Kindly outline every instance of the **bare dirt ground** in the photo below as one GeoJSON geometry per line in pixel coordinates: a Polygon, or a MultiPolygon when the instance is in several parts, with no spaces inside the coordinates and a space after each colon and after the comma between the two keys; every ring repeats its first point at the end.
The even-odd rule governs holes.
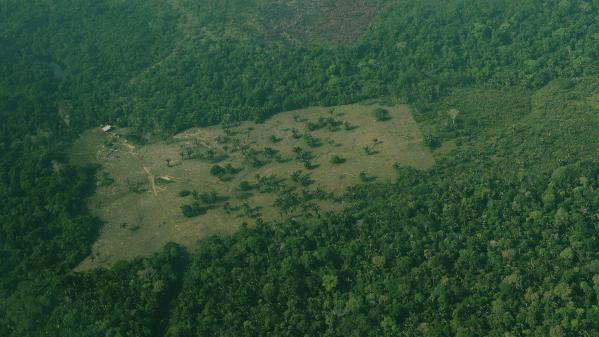
{"type": "Polygon", "coordinates": [[[279,114],[263,123],[244,122],[235,125],[190,129],[165,141],[140,147],[133,146],[117,133],[107,134],[98,129],[87,130],[75,143],[70,152],[70,162],[77,164],[99,163],[103,169],[98,175],[98,190],[88,203],[93,213],[105,223],[90,255],[77,269],[85,269],[110,265],[119,260],[149,255],[171,241],[190,247],[205,236],[235,232],[243,222],[251,224],[258,218],[268,221],[289,217],[316,216],[322,212],[343,208],[342,194],[348,186],[373,181],[391,181],[395,175],[394,163],[426,170],[435,163],[432,154],[422,145],[422,135],[407,106],[386,107],[391,118],[387,121],[377,121],[371,112],[378,106],[368,105],[351,105],[331,108],[311,108],[279,114]],[[181,206],[201,203],[205,213],[191,217],[184,217],[181,206]],[[201,193],[215,193],[219,199],[209,205],[200,201],[201,193]],[[232,170],[218,177],[210,172],[214,165],[232,170]],[[292,178],[295,171],[306,177],[306,186],[292,178]],[[246,192],[239,186],[244,180],[253,188],[246,192]],[[181,191],[196,192],[190,195],[180,196],[181,191]],[[333,156],[339,157],[338,163],[333,163],[333,156]]]}

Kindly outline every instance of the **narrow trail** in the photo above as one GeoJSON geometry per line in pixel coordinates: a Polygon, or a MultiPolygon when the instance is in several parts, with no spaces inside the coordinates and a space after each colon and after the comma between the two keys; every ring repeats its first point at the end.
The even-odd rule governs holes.
{"type": "Polygon", "coordinates": [[[155,176],[150,172],[148,168],[144,166],[145,167],[143,167],[148,176],[148,179],[154,195],[155,195],[157,198],[158,194],[155,183],[155,176]]]}

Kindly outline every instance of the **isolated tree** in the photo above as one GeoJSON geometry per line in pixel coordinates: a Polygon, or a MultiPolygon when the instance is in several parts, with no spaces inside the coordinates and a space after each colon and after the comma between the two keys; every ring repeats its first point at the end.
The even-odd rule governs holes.
{"type": "Polygon", "coordinates": [[[213,165],[210,170],[210,174],[212,174],[212,175],[220,178],[224,176],[226,174],[226,170],[222,167],[219,165],[213,165]]]}
{"type": "Polygon", "coordinates": [[[448,111],[448,114],[452,122],[452,126],[456,125],[455,124],[455,121],[459,114],[459,110],[453,108],[448,111]]]}

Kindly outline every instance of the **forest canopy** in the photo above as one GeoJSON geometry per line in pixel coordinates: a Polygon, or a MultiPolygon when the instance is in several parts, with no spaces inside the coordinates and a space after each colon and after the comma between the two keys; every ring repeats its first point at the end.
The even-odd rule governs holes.
{"type": "Polygon", "coordinates": [[[357,2],[334,0],[322,5],[332,12],[292,6],[291,2],[254,0],[94,1],[4,0],[0,2],[0,286],[0,336],[254,336],[258,335],[389,336],[587,336],[599,335],[599,176],[597,124],[598,118],[599,1],[384,0],[359,2],[369,17],[352,21],[335,22],[357,2]],[[109,269],[73,273],[73,268],[88,255],[102,225],[88,210],[84,200],[95,192],[97,166],[75,167],[66,163],[65,148],[84,130],[107,123],[130,128],[132,142],[151,142],[191,127],[213,125],[224,119],[261,121],[279,112],[309,106],[350,104],[371,99],[389,104],[410,103],[438,156],[435,168],[424,172],[398,166],[396,182],[357,185],[346,193],[347,210],[303,222],[257,223],[231,235],[209,238],[190,251],[171,243],[151,257],[119,262],[109,269]],[[292,30],[281,17],[296,19],[304,15],[306,21],[292,30]],[[299,33],[313,26],[312,34],[299,33]],[[451,108],[460,113],[448,118],[451,108]]]}

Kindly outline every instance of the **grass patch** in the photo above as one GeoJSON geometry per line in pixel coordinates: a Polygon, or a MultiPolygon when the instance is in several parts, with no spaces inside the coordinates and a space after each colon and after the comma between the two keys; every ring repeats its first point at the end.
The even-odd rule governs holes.
{"type": "Polygon", "coordinates": [[[83,263],[82,268],[108,264],[115,261],[153,253],[170,240],[190,247],[199,239],[216,233],[232,233],[243,222],[251,223],[257,219],[272,221],[288,216],[300,217],[317,215],[325,211],[339,209],[341,197],[347,187],[365,182],[392,180],[396,174],[393,163],[424,169],[433,165],[433,158],[424,145],[420,131],[406,106],[385,107],[391,118],[382,124],[371,117],[375,105],[349,105],[331,108],[312,108],[279,114],[259,124],[248,122],[188,130],[162,142],[136,147],[125,142],[125,137],[116,138],[95,129],[85,132],[71,149],[71,160],[79,164],[95,163],[101,165],[114,182],[99,187],[89,203],[93,212],[105,222],[101,236],[94,246],[92,255],[83,263]],[[118,224],[135,224],[139,229],[125,232],[118,224]],[[371,148],[370,155],[364,152],[364,147],[371,148]]]}

